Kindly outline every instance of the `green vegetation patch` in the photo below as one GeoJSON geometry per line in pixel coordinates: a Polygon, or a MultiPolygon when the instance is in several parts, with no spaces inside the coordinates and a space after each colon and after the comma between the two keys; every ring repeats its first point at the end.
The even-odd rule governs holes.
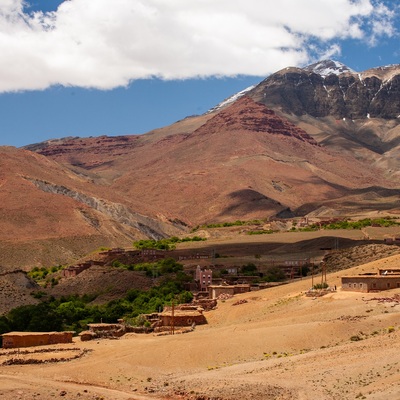
{"type": "Polygon", "coordinates": [[[327,282],[322,282],[324,283],[318,283],[313,286],[313,290],[314,289],[316,290],[327,289],[329,286],[327,282]]]}
{"type": "Polygon", "coordinates": [[[62,265],[54,266],[48,268],[44,267],[35,267],[26,274],[37,283],[44,287],[51,285],[52,287],[58,284],[59,279],[52,275],[64,268],[62,265]]]}
{"type": "Polygon", "coordinates": [[[251,230],[247,232],[245,232],[249,235],[254,235],[271,234],[276,232],[278,231],[270,230],[251,230]]]}
{"type": "MultiPolygon", "coordinates": [[[[330,230],[344,229],[351,230],[356,229],[360,229],[373,226],[380,227],[386,227],[395,226],[400,224],[395,218],[390,217],[381,218],[373,219],[367,218],[360,220],[356,221],[346,220],[338,221],[327,223],[322,222],[317,224],[313,224],[307,227],[297,229],[299,231],[313,231],[321,229],[330,230]]],[[[293,226],[292,230],[296,230],[293,226]]]]}
{"type": "Polygon", "coordinates": [[[206,238],[202,238],[198,236],[179,238],[173,235],[173,237],[157,240],[150,239],[144,240],[135,241],[133,244],[134,247],[138,249],[149,249],[168,250],[172,250],[176,248],[176,243],[190,242],[203,241],[207,240],[206,238]]]}
{"type": "Polygon", "coordinates": [[[101,322],[116,323],[118,319],[123,318],[141,323],[142,319],[137,317],[144,314],[162,311],[164,306],[173,301],[177,304],[190,302],[193,298],[193,294],[184,289],[184,280],[174,279],[165,279],[161,284],[146,291],[134,289],[128,291],[124,297],[109,302],[103,305],[96,305],[90,304],[96,297],[87,295],[81,296],[75,295],[62,297],[57,299],[52,297],[36,305],[27,305],[15,308],[6,315],[0,318],[0,334],[12,331],[35,331],[40,332],[70,330],[80,332],[86,329],[88,323],[97,323],[101,322]]]}
{"type": "MultiPolygon", "coordinates": [[[[131,264],[127,265],[117,260],[112,262],[112,266],[116,268],[122,268],[126,269],[130,271],[134,271],[145,272],[147,276],[154,277],[158,277],[167,274],[175,273],[176,274],[183,274],[182,277],[184,276],[183,271],[183,265],[177,262],[172,258],[166,258],[154,262],[131,264]]],[[[189,279],[187,275],[185,279],[189,279]]]]}
{"type": "Polygon", "coordinates": [[[264,223],[266,221],[262,220],[257,219],[253,220],[247,220],[249,221],[239,220],[231,222],[215,223],[205,224],[198,226],[193,229],[193,232],[199,230],[199,229],[216,228],[220,228],[237,226],[256,225],[260,225],[264,223]]]}

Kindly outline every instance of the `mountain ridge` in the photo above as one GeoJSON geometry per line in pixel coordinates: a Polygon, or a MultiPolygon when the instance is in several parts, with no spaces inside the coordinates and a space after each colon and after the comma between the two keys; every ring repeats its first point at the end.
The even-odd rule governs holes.
{"type": "MultiPolygon", "coordinates": [[[[278,154],[285,154],[284,159],[299,152],[298,145],[292,147],[282,138],[274,142],[275,151],[266,150],[271,144],[257,144],[261,137],[255,134],[275,134],[279,132],[284,138],[291,135],[314,146],[318,145],[317,141],[304,131],[290,124],[264,105],[244,96],[236,101],[228,107],[212,115],[201,125],[192,131],[182,132],[178,134],[168,135],[162,137],[149,143],[143,138],[130,138],[126,147],[118,147],[118,159],[113,160],[114,164],[119,163],[119,170],[132,171],[124,175],[110,173],[111,164],[108,170],[103,168],[107,165],[97,164],[86,165],[86,170],[98,175],[102,179],[111,178],[109,183],[111,187],[133,185],[133,179],[138,186],[144,203],[152,202],[151,198],[146,195],[146,189],[140,185],[140,176],[144,175],[151,176],[159,183],[154,189],[158,197],[163,196],[159,188],[164,187],[165,193],[169,192],[161,177],[155,178],[159,174],[168,173],[168,185],[176,184],[175,190],[189,193],[188,188],[189,183],[180,170],[185,169],[186,178],[190,176],[197,181],[198,177],[205,180],[207,175],[212,176],[209,169],[202,172],[194,163],[201,164],[204,157],[211,157],[214,171],[221,171],[221,166],[225,160],[232,165],[245,157],[253,156],[257,158],[257,153],[268,154],[271,160],[275,159],[280,160],[278,154]],[[252,132],[251,138],[244,145],[244,138],[241,133],[252,132]],[[130,146],[130,140],[143,141],[139,146],[130,146]],[[206,137],[214,142],[204,142],[206,137]],[[140,152],[141,160],[136,160],[140,152]],[[186,187],[182,187],[182,182],[186,182],[186,187]],[[285,145],[290,147],[285,151],[285,145]],[[234,151],[230,157],[230,151],[234,151]],[[229,142],[230,148],[226,147],[229,142]]],[[[95,147],[87,148],[87,152],[80,156],[75,151],[75,165],[83,166],[79,158],[84,158],[88,164],[87,153],[102,154],[102,147],[113,142],[113,138],[102,138],[101,140],[87,139],[87,143],[92,143],[95,147]]],[[[54,154],[49,147],[45,154],[57,160],[63,152],[56,146],[54,154]]],[[[191,224],[190,212],[185,212],[183,217],[178,213],[177,218],[186,221],[191,224]]],[[[296,163],[302,164],[301,171],[306,164],[306,160],[312,156],[308,155],[296,163]]],[[[71,141],[68,141],[64,154],[68,154],[73,146],[71,141]]],[[[284,204],[283,208],[298,206],[297,201],[289,205],[284,204]]],[[[177,206],[169,208],[167,214],[173,214],[177,206]]],[[[75,145],[79,151],[79,141],[75,140],[75,145]]],[[[114,139],[118,143],[122,140],[118,137],[114,139]]],[[[346,182],[341,179],[334,184],[346,182]]],[[[163,207],[159,201],[156,208],[163,207]]],[[[201,222],[197,216],[194,223],[201,222]]],[[[244,187],[255,186],[243,183],[244,187]]],[[[364,174],[359,172],[359,180],[364,174]]],[[[175,199],[179,209],[179,200],[175,199]]],[[[208,200],[203,199],[206,205],[208,200]]],[[[272,140],[269,135],[267,140],[272,140]]],[[[282,204],[281,200],[275,200],[282,204]]],[[[217,218],[217,214],[212,218],[217,218]]]]}
{"type": "Polygon", "coordinates": [[[325,74],[316,73],[315,71],[321,70],[331,63],[330,61],[310,65],[304,68],[296,68],[290,67],[283,69],[268,77],[248,93],[250,97],[272,108],[277,107],[286,113],[298,115],[308,114],[316,118],[332,116],[337,119],[350,118],[348,119],[377,118],[394,119],[400,115],[400,65],[374,68],[359,73],[350,71],[350,69],[342,64],[337,72],[344,68],[344,72],[325,74]]]}
{"type": "Polygon", "coordinates": [[[79,213],[89,228],[99,234],[98,224],[105,224],[104,218],[114,223],[99,235],[116,244],[114,232],[122,229],[125,241],[135,237],[161,237],[172,234],[187,234],[192,226],[205,223],[282,216],[303,216],[322,208],[332,209],[335,215],[350,215],[360,210],[399,210],[400,205],[397,199],[400,179],[400,162],[396,155],[400,149],[399,105],[400,97],[396,81],[400,83],[399,66],[383,67],[357,74],[341,64],[324,61],[302,69],[289,67],[271,75],[254,88],[242,91],[224,104],[203,115],[190,117],[143,135],[55,139],[25,147],[26,155],[35,152],[62,167],[61,174],[72,176],[73,181],[64,182],[57,177],[45,178],[41,174],[24,173],[38,189],[56,190],[53,194],[68,199],[69,207],[87,207],[86,217],[79,213]],[[82,201],[94,197],[107,202],[99,217],[98,200],[82,201]],[[115,212],[118,208],[122,218],[119,222],[115,212]],[[350,111],[360,118],[347,118],[350,111]],[[336,73],[326,73],[329,68],[337,69],[336,73]],[[76,179],[82,180],[77,187],[76,179]]]}

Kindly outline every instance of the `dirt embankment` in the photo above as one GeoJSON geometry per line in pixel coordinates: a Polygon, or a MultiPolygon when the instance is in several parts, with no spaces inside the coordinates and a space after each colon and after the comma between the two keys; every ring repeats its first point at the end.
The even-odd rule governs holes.
{"type": "Polygon", "coordinates": [[[349,268],[395,255],[400,253],[400,247],[396,245],[374,244],[367,244],[358,246],[341,250],[335,250],[326,255],[324,259],[328,271],[334,271],[349,268]]]}

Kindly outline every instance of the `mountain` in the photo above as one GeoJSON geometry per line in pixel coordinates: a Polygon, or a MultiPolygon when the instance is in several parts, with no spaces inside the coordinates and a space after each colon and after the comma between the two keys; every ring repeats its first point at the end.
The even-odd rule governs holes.
{"type": "MultiPolygon", "coordinates": [[[[336,215],[349,215],[376,211],[399,211],[400,182],[398,153],[400,140],[399,123],[399,66],[381,67],[358,73],[337,62],[324,61],[304,68],[286,68],[270,76],[255,87],[246,89],[201,116],[189,117],[163,128],[138,136],[84,138],[70,137],[27,146],[24,150],[3,150],[9,171],[2,169],[4,181],[13,179],[14,185],[5,196],[4,216],[7,230],[22,243],[33,239],[65,242],[65,250],[92,239],[84,249],[101,245],[122,245],[135,238],[187,234],[190,228],[199,224],[258,218],[300,216],[329,210],[336,215]],[[28,215],[33,224],[19,222],[19,215],[28,215]],[[14,210],[17,201],[24,202],[23,212],[14,210]]],[[[0,244],[12,238],[3,233],[0,244]]],[[[84,250],[72,250],[75,255],[84,250]]]]}
{"type": "Polygon", "coordinates": [[[286,68],[268,77],[247,94],[250,98],[273,109],[296,125],[306,130],[319,143],[325,147],[346,153],[380,169],[382,174],[389,179],[399,179],[400,163],[398,156],[400,137],[399,119],[400,115],[400,65],[394,65],[379,67],[357,73],[340,63],[327,60],[302,68],[286,68]]]}
{"type": "Polygon", "coordinates": [[[284,112],[297,115],[308,115],[319,118],[331,116],[337,119],[347,118],[352,120],[366,118],[375,118],[396,119],[400,113],[400,65],[377,68],[357,73],[340,63],[329,61],[325,61],[302,68],[286,68],[270,76],[255,88],[251,94],[252,98],[263,103],[272,108],[277,107],[284,112]]]}
{"type": "Polygon", "coordinates": [[[388,188],[394,189],[392,182],[383,180],[377,172],[351,157],[332,152],[321,146],[308,134],[261,103],[244,96],[224,109],[207,116],[200,126],[185,130],[175,130],[173,134],[166,135],[164,131],[141,136],[109,138],[70,139],[60,144],[49,143],[39,151],[56,161],[69,165],[81,174],[88,174],[96,182],[101,182],[114,192],[123,195],[129,203],[133,197],[140,204],[150,205],[170,221],[181,221],[190,226],[208,222],[216,222],[237,219],[263,218],[287,212],[294,214],[299,207],[317,208],[322,204],[349,195],[365,197],[367,193],[380,193],[388,188]]]}
{"type": "Polygon", "coordinates": [[[142,208],[138,204],[132,205],[100,182],[94,182],[89,174],[78,174],[45,156],[40,155],[35,152],[7,147],[0,147],[0,219],[1,223],[0,236],[0,247],[3,268],[10,268],[61,263],[81,256],[102,246],[128,245],[135,239],[151,237],[158,238],[181,232],[180,226],[147,217],[139,213],[142,208]]]}

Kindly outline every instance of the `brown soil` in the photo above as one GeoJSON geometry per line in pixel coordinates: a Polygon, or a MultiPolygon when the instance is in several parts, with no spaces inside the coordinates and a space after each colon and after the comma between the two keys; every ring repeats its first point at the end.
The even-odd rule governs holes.
{"type": "Polygon", "coordinates": [[[222,222],[240,219],[264,218],[285,211],[308,213],[326,204],[335,212],[351,215],[361,208],[366,211],[397,208],[398,184],[384,178],[386,167],[375,169],[369,160],[362,161],[340,149],[317,145],[318,140],[273,111],[247,97],[243,97],[220,112],[185,120],[171,126],[139,136],[102,137],[81,139],[75,138],[44,143],[30,148],[86,177],[95,191],[107,200],[115,198],[131,209],[157,219],[172,222],[183,221],[190,226],[207,222],[222,222]]]}
{"type": "Polygon", "coordinates": [[[378,400],[399,398],[400,394],[400,331],[398,302],[388,300],[400,293],[400,289],[379,293],[364,294],[340,291],[340,275],[398,267],[400,256],[396,255],[378,261],[327,275],[329,284],[338,286],[338,291],[319,298],[306,297],[304,293],[311,286],[311,279],[306,279],[287,285],[241,295],[218,303],[218,309],[206,313],[208,325],[196,327],[194,332],[176,336],[130,335],[117,340],[104,340],[89,342],[74,342],[73,347],[92,350],[83,357],[69,362],[34,365],[0,366],[0,381],[3,399],[27,399],[38,398],[45,400],[60,396],[71,399],[185,399],[345,399],[364,398],[378,400]],[[387,301],[379,301],[379,297],[385,297],[387,301]]]}
{"type": "Polygon", "coordinates": [[[74,277],[62,279],[59,284],[50,289],[46,290],[47,293],[56,297],[65,296],[76,294],[78,295],[91,294],[98,295],[95,301],[97,303],[104,303],[113,299],[123,297],[129,289],[134,289],[147,290],[158,282],[140,272],[130,271],[121,268],[117,268],[97,266],[93,266],[74,277]]]}

